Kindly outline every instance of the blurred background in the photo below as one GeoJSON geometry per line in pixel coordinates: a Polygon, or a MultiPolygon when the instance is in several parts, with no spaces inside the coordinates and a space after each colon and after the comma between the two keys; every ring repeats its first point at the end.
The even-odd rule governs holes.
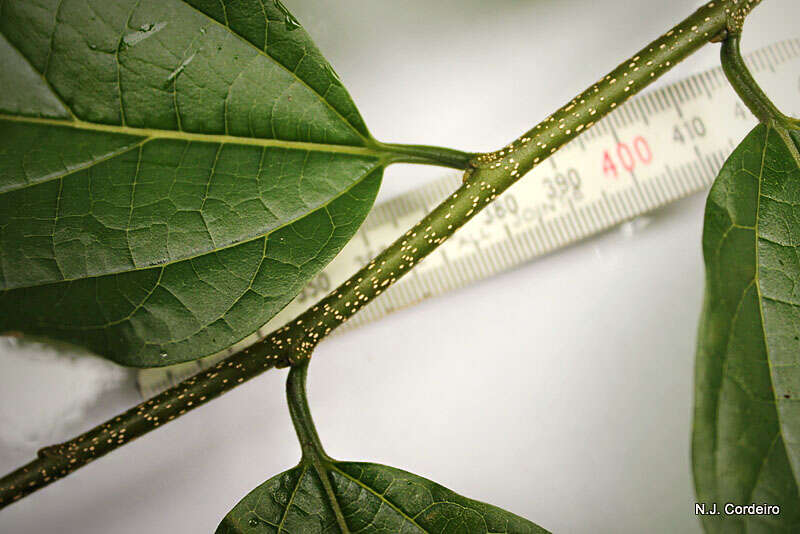
{"type": "MultiPolygon", "coordinates": [[[[380,321],[325,341],[317,350],[310,373],[310,399],[322,440],[333,457],[386,463],[428,477],[460,493],[508,509],[558,533],[697,533],[689,457],[695,337],[704,281],[700,243],[704,198],[697,196],[671,206],[641,221],[457,292],[396,313],[380,321]]],[[[386,141],[433,144],[477,151],[494,149],[516,137],[700,5],[696,0],[491,0],[284,0],[340,74],[376,138],[386,141]]],[[[294,465],[300,457],[283,396],[285,371],[271,371],[204,407],[86,467],[0,513],[0,532],[14,534],[71,533],[210,532],[239,499],[266,479],[294,465]]],[[[44,347],[1,339],[0,344],[0,471],[6,472],[33,458],[37,448],[74,435],[138,402],[134,373],[93,358],[55,354],[44,347]]],[[[800,4],[792,0],[768,0],[750,17],[743,42],[745,52],[797,34],[800,4]]],[[[394,166],[387,172],[380,198],[385,200],[443,175],[437,168],[394,166]]],[[[718,47],[707,46],[658,83],[666,83],[718,64],[718,47]]]]}

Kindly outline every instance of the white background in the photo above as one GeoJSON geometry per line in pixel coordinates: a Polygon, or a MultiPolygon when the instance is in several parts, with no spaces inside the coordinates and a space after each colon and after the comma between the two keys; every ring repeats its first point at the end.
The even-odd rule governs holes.
{"type": "MultiPolygon", "coordinates": [[[[309,377],[311,403],[323,442],[334,457],[384,463],[426,476],[459,492],[518,513],[555,532],[696,533],[689,451],[695,334],[704,281],[700,247],[703,201],[699,196],[663,209],[633,233],[616,231],[453,294],[431,300],[360,329],[326,341],[317,350],[309,377]]],[[[384,141],[436,144],[477,151],[497,148],[524,131],[699,6],[695,0],[436,0],[285,0],[338,71],[376,137],[384,141]]],[[[241,497],[270,477],[294,465],[300,456],[283,398],[284,371],[273,371],[0,512],[0,534],[210,533],[241,497]]],[[[73,435],[138,402],[131,374],[94,359],[47,358],[41,348],[0,341],[0,471],[6,472],[33,458],[36,448],[73,435]]],[[[794,0],[768,0],[750,17],[743,45],[748,51],[783,38],[796,37],[800,6],[794,0]]],[[[442,175],[436,168],[398,167],[387,171],[382,200],[442,175]]],[[[666,82],[717,64],[718,47],[708,46],[669,74],[666,82]]]]}

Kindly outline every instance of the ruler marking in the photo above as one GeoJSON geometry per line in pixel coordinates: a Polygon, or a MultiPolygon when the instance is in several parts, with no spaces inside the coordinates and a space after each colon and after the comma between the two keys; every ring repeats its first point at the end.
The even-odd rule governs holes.
{"type": "Polygon", "coordinates": [[[603,205],[606,211],[609,215],[609,220],[620,220],[623,218],[618,214],[617,214],[615,209],[611,202],[610,196],[603,190],[602,195],[603,205]]]}
{"type": "Polygon", "coordinates": [[[565,220],[565,226],[568,226],[573,235],[581,235],[585,232],[579,221],[575,212],[574,206],[569,198],[567,202],[569,207],[569,211],[565,214],[563,216],[565,220]]]}
{"type": "Polygon", "coordinates": [[[470,259],[469,254],[465,254],[459,261],[467,276],[469,280],[475,280],[478,276],[478,272],[475,265],[468,260],[470,259]]]}
{"type": "Polygon", "coordinates": [[[651,209],[659,205],[658,199],[653,195],[652,190],[648,187],[651,180],[647,179],[639,185],[640,193],[644,198],[647,205],[647,209],[651,209]]]}
{"type": "Polygon", "coordinates": [[[707,73],[702,73],[704,74],[697,77],[697,78],[703,88],[704,92],[709,100],[713,99],[712,98],[712,91],[707,80],[708,76],[707,73]]]}
{"type": "Polygon", "coordinates": [[[712,74],[708,71],[703,73],[702,77],[706,82],[709,88],[709,100],[713,100],[712,94],[716,91],[718,87],[712,74]]]}
{"type": "Polygon", "coordinates": [[[703,186],[703,180],[701,176],[701,172],[699,164],[695,161],[690,161],[685,165],[685,169],[691,181],[692,186],[689,191],[700,190],[703,186]]]}
{"type": "Polygon", "coordinates": [[[558,248],[563,241],[564,243],[564,237],[562,233],[561,228],[556,224],[557,217],[550,220],[545,223],[545,228],[547,231],[545,235],[552,235],[552,246],[549,248],[553,249],[558,248]]]}
{"type": "Polygon", "coordinates": [[[514,257],[514,261],[515,265],[518,261],[521,261],[522,256],[520,253],[518,245],[507,223],[503,225],[507,239],[505,242],[509,244],[510,250],[514,257]]]}
{"type": "Polygon", "coordinates": [[[579,209],[582,213],[584,218],[588,221],[588,224],[592,233],[597,233],[602,226],[601,222],[598,218],[593,203],[584,203],[579,209]]]}
{"type": "Polygon", "coordinates": [[[750,56],[744,58],[745,63],[749,69],[755,73],[757,73],[761,71],[760,63],[758,59],[758,55],[755,53],[748,55],[750,56]]]}
{"type": "Polygon", "coordinates": [[[673,201],[681,196],[681,188],[679,183],[676,183],[672,176],[668,172],[664,172],[661,176],[661,182],[668,191],[669,198],[673,201]]]}
{"type": "Polygon", "coordinates": [[[471,256],[476,265],[478,274],[481,279],[487,275],[492,272],[491,267],[488,263],[489,259],[488,258],[489,254],[484,254],[477,252],[471,256]]]}
{"type": "Polygon", "coordinates": [[[787,61],[794,58],[798,56],[796,49],[800,44],[800,40],[795,40],[793,41],[788,41],[784,42],[785,47],[787,50],[787,61]]]}
{"type": "Polygon", "coordinates": [[[626,127],[634,123],[636,120],[634,116],[634,106],[622,106],[618,111],[623,117],[623,122],[626,127]]]}
{"type": "Polygon", "coordinates": [[[567,216],[567,220],[568,220],[574,234],[580,237],[586,235],[587,231],[574,208],[571,204],[570,211],[567,216]]]}
{"type": "Polygon", "coordinates": [[[643,183],[643,188],[645,193],[651,200],[650,206],[648,206],[648,209],[654,209],[659,207],[663,204],[661,200],[653,188],[653,184],[652,180],[647,180],[649,181],[643,183]]]}
{"type": "Polygon", "coordinates": [[[621,198],[621,191],[625,190],[621,190],[611,194],[610,197],[614,203],[615,206],[620,214],[620,221],[623,222],[629,220],[631,215],[627,205],[625,203],[623,198],[621,198]]]}
{"type": "Polygon", "coordinates": [[[683,103],[692,101],[693,99],[688,87],[687,80],[680,80],[676,85],[676,90],[681,97],[683,103]]]}
{"type": "Polygon", "coordinates": [[[518,263],[522,264],[525,260],[532,252],[532,251],[527,242],[523,239],[522,235],[518,235],[513,233],[509,227],[508,234],[509,232],[509,239],[514,242],[514,246],[518,251],[518,263]]]}
{"type": "Polygon", "coordinates": [[[459,285],[466,285],[469,280],[467,274],[462,267],[458,261],[452,261],[448,259],[448,263],[450,271],[457,274],[455,277],[459,285]]]}
{"type": "Polygon", "coordinates": [[[629,214],[626,208],[619,198],[619,192],[609,194],[609,198],[612,202],[612,204],[616,210],[618,214],[617,220],[623,222],[629,219],[629,214]]]}
{"type": "Polygon", "coordinates": [[[594,216],[591,209],[591,205],[583,204],[579,209],[579,211],[586,222],[590,230],[589,231],[590,234],[595,233],[600,230],[600,225],[594,216]]]}
{"type": "Polygon", "coordinates": [[[398,288],[394,290],[393,295],[399,294],[403,291],[411,291],[412,288],[417,290],[413,293],[416,293],[415,297],[421,299],[426,297],[430,292],[426,286],[424,279],[423,274],[418,267],[411,272],[413,283],[405,284],[399,284],[394,287],[398,288]]]}
{"type": "Polygon", "coordinates": [[[632,187],[628,187],[621,192],[622,199],[626,204],[629,214],[629,218],[634,218],[637,214],[638,208],[642,203],[635,198],[636,188],[632,187]]]}
{"type": "Polygon", "coordinates": [[[670,167],[667,167],[669,173],[674,182],[678,188],[679,196],[682,196],[690,187],[686,182],[681,172],[679,167],[674,168],[670,167]]]}
{"type": "Polygon", "coordinates": [[[690,84],[691,80],[691,77],[683,80],[677,85],[682,89],[685,98],[685,102],[691,102],[695,100],[696,96],[694,93],[693,89],[690,84]]]}
{"type": "Polygon", "coordinates": [[[761,71],[772,70],[771,62],[768,54],[766,50],[757,50],[756,55],[761,63],[761,71]]]}
{"type": "Polygon", "coordinates": [[[610,225],[610,220],[605,212],[604,208],[602,204],[602,199],[597,201],[596,201],[591,204],[592,211],[595,213],[597,218],[601,223],[600,227],[604,228],[610,225]]]}
{"type": "Polygon", "coordinates": [[[560,244],[568,243],[576,240],[576,236],[575,229],[572,224],[572,221],[569,212],[562,214],[558,215],[554,220],[556,221],[556,225],[562,229],[562,235],[564,238],[560,244]]]}
{"type": "Polygon", "coordinates": [[[690,76],[690,82],[692,85],[696,96],[694,100],[699,100],[705,95],[705,90],[701,82],[701,77],[696,75],[690,76]]]}
{"type": "Polygon", "coordinates": [[[480,278],[482,270],[480,265],[475,258],[473,253],[467,253],[463,258],[464,265],[468,270],[470,274],[470,278],[474,280],[480,278]]]}
{"type": "Polygon", "coordinates": [[[665,174],[661,173],[655,177],[654,182],[660,190],[662,194],[667,201],[671,201],[674,197],[674,194],[670,184],[665,179],[665,174]]]}
{"type": "Polygon", "coordinates": [[[647,105],[647,101],[644,99],[636,99],[632,101],[637,107],[642,121],[645,126],[649,126],[650,123],[647,117],[648,113],[647,105]]]}
{"type": "Polygon", "coordinates": [[[505,259],[506,267],[508,269],[518,264],[517,258],[518,260],[517,252],[514,248],[513,236],[512,238],[505,240],[501,241],[498,243],[501,255],[505,259]]]}
{"type": "Polygon", "coordinates": [[[665,166],[667,174],[670,183],[674,185],[678,194],[682,194],[682,192],[685,188],[684,184],[682,184],[680,178],[672,169],[669,165],[665,166]]]}
{"type": "Polygon", "coordinates": [[[789,60],[792,56],[791,51],[791,47],[790,43],[786,42],[781,42],[777,48],[781,55],[781,64],[782,64],[789,60]]]}
{"type": "Polygon", "coordinates": [[[549,232],[543,232],[546,227],[546,224],[543,220],[540,225],[536,227],[536,232],[539,237],[542,241],[544,245],[543,250],[548,253],[554,246],[552,239],[556,237],[549,232]]]}
{"type": "Polygon", "coordinates": [[[541,255],[543,251],[543,247],[537,236],[535,234],[534,228],[529,228],[523,233],[533,244],[533,248],[537,255],[541,255]]]}
{"type": "Polygon", "coordinates": [[[662,92],[663,91],[657,90],[650,94],[656,106],[657,113],[663,113],[668,107],[668,103],[664,99],[662,92]]]}
{"type": "Polygon", "coordinates": [[[664,111],[664,107],[659,94],[657,90],[648,94],[646,98],[650,101],[654,110],[654,115],[658,115],[664,111]]]}
{"type": "Polygon", "coordinates": [[[774,73],[776,71],[776,67],[781,63],[779,58],[775,49],[768,49],[767,54],[769,59],[770,67],[770,71],[774,73]]]}
{"type": "MultiPolygon", "coordinates": [[[[698,146],[695,146],[694,149],[699,162],[703,168],[702,176],[714,176],[718,173],[718,169],[715,170],[713,166],[709,161],[708,157],[703,156],[698,146]]],[[[704,186],[706,181],[707,180],[702,180],[704,186]]]]}
{"type": "Polygon", "coordinates": [[[762,70],[769,70],[774,71],[773,67],[770,60],[769,55],[766,51],[762,50],[756,51],[756,53],[760,60],[762,64],[762,70]]]}
{"type": "Polygon", "coordinates": [[[794,53],[795,57],[800,54],[800,39],[792,41],[789,42],[789,43],[794,53]]]}
{"type": "Polygon", "coordinates": [[[551,249],[556,249],[561,247],[563,243],[569,242],[568,241],[559,223],[559,216],[547,222],[547,227],[548,231],[552,233],[554,237],[554,245],[551,249]]]}
{"type": "Polygon", "coordinates": [[[463,268],[458,259],[454,260],[449,261],[450,268],[453,272],[457,273],[457,277],[461,283],[466,283],[469,279],[467,272],[463,268]]]}
{"type": "Polygon", "coordinates": [[[666,93],[672,100],[673,106],[679,118],[683,119],[683,114],[680,105],[676,96],[675,97],[676,91],[674,86],[668,86],[666,89],[666,93]]]}
{"type": "Polygon", "coordinates": [[[517,235],[527,243],[532,255],[539,256],[541,248],[538,245],[532,236],[530,230],[518,233],[517,235]]]}
{"type": "Polygon", "coordinates": [[[696,186],[693,180],[693,177],[690,172],[691,168],[691,164],[687,163],[680,166],[676,169],[684,176],[686,185],[685,192],[693,190],[696,186]]]}
{"type": "Polygon", "coordinates": [[[585,204],[581,204],[575,208],[577,215],[581,221],[582,226],[587,229],[586,235],[590,235],[596,232],[596,228],[597,226],[589,211],[589,206],[585,204]]]}
{"type": "Polygon", "coordinates": [[[666,198],[662,194],[662,192],[658,189],[657,180],[657,174],[654,179],[648,180],[646,186],[649,195],[653,198],[655,203],[654,206],[659,207],[663,206],[666,202],[666,198]]]}

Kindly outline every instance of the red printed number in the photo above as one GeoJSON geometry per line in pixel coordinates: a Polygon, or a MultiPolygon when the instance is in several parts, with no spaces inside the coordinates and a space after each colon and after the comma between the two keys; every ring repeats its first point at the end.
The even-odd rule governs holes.
{"type": "Polygon", "coordinates": [[[603,158],[603,173],[607,176],[618,180],[620,167],[629,173],[631,173],[639,163],[646,165],[651,163],[653,158],[652,152],[646,139],[641,136],[636,136],[630,144],[626,143],[617,143],[615,154],[608,150],[604,151],[603,158]]]}

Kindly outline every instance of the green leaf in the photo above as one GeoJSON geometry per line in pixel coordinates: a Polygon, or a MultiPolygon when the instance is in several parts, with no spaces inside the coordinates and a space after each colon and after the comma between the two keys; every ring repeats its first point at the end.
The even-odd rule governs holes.
{"type": "Polygon", "coordinates": [[[270,479],[242,499],[217,528],[216,534],[299,533],[396,533],[477,534],[500,533],[515,534],[548,532],[529,521],[493,506],[463,497],[429,480],[395,468],[374,464],[335,461],[325,453],[312,419],[306,397],[307,361],[291,369],[287,381],[287,398],[292,419],[303,452],[300,465],[270,479]]]}
{"type": "Polygon", "coordinates": [[[0,332],[13,331],[75,343],[127,366],[160,366],[198,358],[225,348],[255,331],[285,306],[339,251],[359,227],[373,204],[385,166],[398,154],[373,139],[339,79],[291,14],[278,0],[6,0],[0,3],[0,250],[0,332]]]}
{"type": "Polygon", "coordinates": [[[332,462],[325,465],[325,475],[329,478],[334,500],[329,497],[316,470],[308,463],[304,463],[269,480],[245,497],[225,518],[217,529],[216,534],[305,533],[336,533],[340,532],[468,534],[503,533],[543,533],[547,531],[520,517],[490,505],[463,497],[429,480],[395,468],[369,463],[332,462]],[[338,508],[348,530],[338,526],[334,507],[338,508]]]}
{"type": "Polygon", "coordinates": [[[800,497],[797,492],[800,472],[800,157],[798,153],[799,133],[763,124],[755,128],[728,159],[710,192],[706,210],[703,247],[707,273],[705,303],[700,326],[696,367],[696,398],[693,443],[694,476],[699,502],[717,505],[721,514],[725,504],[767,503],[780,506],[780,515],[744,516],[703,516],[704,525],[709,532],[796,532],[800,527],[800,497]]]}

